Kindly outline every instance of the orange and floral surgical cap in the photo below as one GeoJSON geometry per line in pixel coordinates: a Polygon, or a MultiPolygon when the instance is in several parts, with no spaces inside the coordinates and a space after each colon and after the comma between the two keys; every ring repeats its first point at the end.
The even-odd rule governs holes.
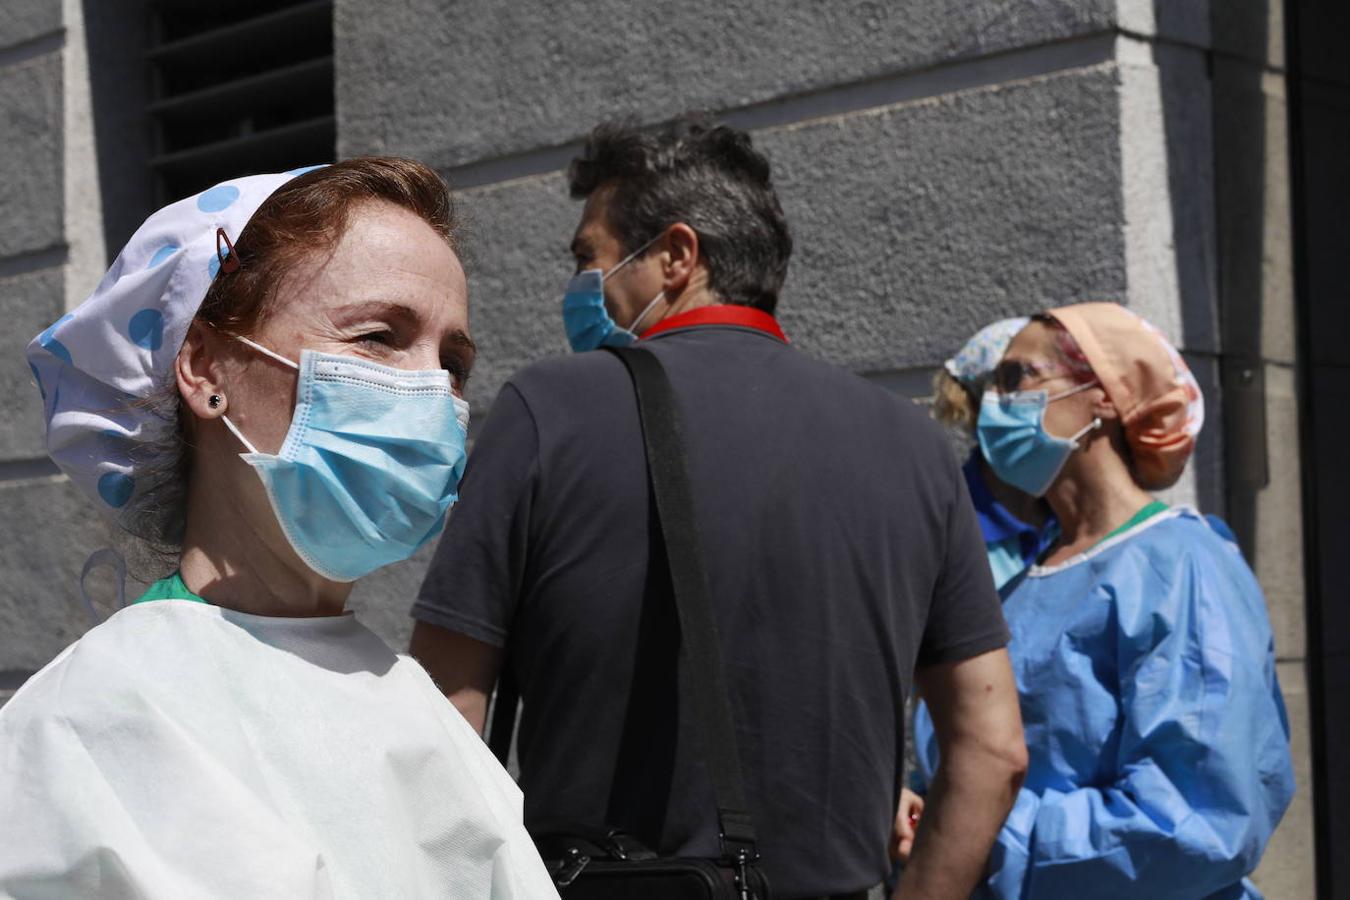
{"type": "Polygon", "coordinates": [[[1082,303],[1047,311],[1075,339],[1108,397],[1121,416],[1126,441],[1131,451],[1134,475],[1142,487],[1151,491],[1169,487],[1178,480],[1195,448],[1197,436],[1204,422],[1204,400],[1196,381],[1180,354],[1155,326],[1134,313],[1114,303],[1082,303]]]}

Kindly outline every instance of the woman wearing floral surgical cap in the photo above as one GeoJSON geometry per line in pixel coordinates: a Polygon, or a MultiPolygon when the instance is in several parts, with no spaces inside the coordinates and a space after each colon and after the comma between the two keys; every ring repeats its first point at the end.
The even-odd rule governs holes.
{"type": "Polygon", "coordinates": [[[354,580],[414,552],[440,532],[462,474],[468,407],[459,396],[473,359],[465,278],[456,254],[451,199],[435,172],[409,160],[366,158],[309,171],[238,178],[156,212],[139,228],[90,299],[33,340],[28,357],[45,404],[48,452],[92,504],[135,536],[174,553],[177,569],[71,646],[23,686],[0,713],[0,896],[199,897],[548,897],[557,895],[521,822],[521,793],[417,663],[396,654],[343,609],[354,580]]]}
{"type": "MultiPolygon", "coordinates": [[[[1189,508],[1169,508],[1148,493],[1175,484],[1192,452],[1203,420],[1203,399],[1179,355],[1149,323],[1115,304],[1091,303],[1060,308],[1036,317],[1011,342],[982,401],[977,430],[983,452],[1000,479],[1048,502],[1060,524],[1059,538],[1003,592],[1030,761],[1026,782],[994,848],[980,896],[1040,898],[1078,897],[1229,898],[1260,897],[1248,879],[1293,794],[1288,725],[1275,673],[1273,642],[1262,591],[1235,546],[1189,508]]],[[[943,777],[927,709],[919,708],[915,725],[920,789],[943,777]]]]}

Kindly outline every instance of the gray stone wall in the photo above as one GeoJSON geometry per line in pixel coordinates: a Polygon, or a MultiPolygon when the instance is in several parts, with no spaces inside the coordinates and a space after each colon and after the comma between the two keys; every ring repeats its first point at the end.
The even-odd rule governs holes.
{"type": "MultiPolygon", "coordinates": [[[[23,353],[30,339],[91,293],[115,252],[145,214],[152,188],[146,154],[144,29],[147,21],[141,0],[118,0],[117,12],[101,0],[8,0],[0,6],[0,247],[0,313],[7,325],[0,335],[0,704],[31,674],[84,632],[94,620],[79,598],[79,576],[89,554],[104,546],[120,547],[134,562],[127,592],[133,594],[158,573],[58,473],[45,454],[41,400],[23,353]]],[[[90,594],[98,600],[112,600],[113,582],[105,571],[90,576],[90,594]]]]}
{"type": "Polygon", "coordinates": [[[110,536],[45,457],[40,399],[22,352],[26,342],[65,312],[71,246],[66,229],[66,28],[61,0],[9,0],[0,11],[0,134],[6,151],[0,155],[0,307],[6,326],[0,336],[0,545],[0,703],[25,678],[81,634],[88,623],[75,598],[75,581],[87,553],[110,536]]]}
{"type": "Polygon", "coordinates": [[[429,0],[411,0],[373,16],[364,0],[339,0],[336,13],[340,154],[395,152],[432,161],[456,186],[467,218],[475,331],[485,351],[470,391],[480,415],[510,371],[542,355],[564,351],[556,300],[569,271],[565,246],[578,213],[566,196],[561,171],[587,129],[602,117],[626,116],[655,123],[692,109],[706,109],[752,131],[771,159],[798,245],[781,306],[784,323],[801,349],[918,393],[931,370],[978,326],[996,317],[1084,299],[1113,299],[1139,309],[1175,337],[1212,393],[1211,417],[1193,475],[1175,496],[1224,510],[1213,174],[1207,14],[1156,13],[1149,3],[700,3],[655,17],[639,3],[513,4],[509,11],[429,0]]]}

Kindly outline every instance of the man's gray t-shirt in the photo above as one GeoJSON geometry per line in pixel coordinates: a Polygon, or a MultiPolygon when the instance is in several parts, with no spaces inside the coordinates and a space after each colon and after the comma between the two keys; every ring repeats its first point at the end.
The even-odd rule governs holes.
{"type": "MultiPolygon", "coordinates": [[[[838,368],[817,362],[763,331],[726,325],[703,325],[664,332],[641,342],[665,364],[681,407],[700,530],[749,797],[766,871],[777,894],[799,896],[861,890],[882,880],[900,776],[906,700],[915,666],[959,660],[1001,647],[1008,637],[967,490],[946,435],[911,403],[838,368]]],[[[716,815],[693,720],[679,711],[675,675],[678,630],[662,560],[648,568],[653,532],[645,460],[633,386],[619,359],[597,352],[543,361],[518,373],[504,386],[476,443],[455,510],[412,613],[419,619],[507,649],[525,701],[517,741],[527,826],[567,822],[624,827],[667,855],[717,855],[716,815]]]]}

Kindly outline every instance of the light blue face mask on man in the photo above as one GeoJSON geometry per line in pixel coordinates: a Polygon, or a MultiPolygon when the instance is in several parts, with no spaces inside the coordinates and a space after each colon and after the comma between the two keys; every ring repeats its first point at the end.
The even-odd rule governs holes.
{"type": "Polygon", "coordinates": [[[1102,425],[1101,419],[1096,418],[1071,438],[1061,438],[1048,434],[1044,427],[1044,416],[1048,404],[1096,386],[1094,380],[1053,396],[1044,391],[1023,391],[1001,395],[993,390],[985,391],[977,424],[977,435],[982,453],[999,479],[1035,497],[1044,496],[1083,436],[1102,425]]]}
{"type": "Polygon", "coordinates": [[[584,270],[574,275],[568,284],[563,301],[563,320],[569,342],[574,352],[585,352],[605,346],[620,347],[631,345],[637,340],[637,328],[655,306],[664,299],[664,291],[660,292],[644,309],[627,328],[620,328],[610,315],[604,301],[604,282],[653,244],[662,235],[658,234],[622,260],[607,272],[597,268],[584,270]]]}
{"type": "Polygon", "coordinates": [[[331,581],[350,582],[390,563],[405,559],[441,532],[449,508],[455,501],[466,458],[465,444],[470,406],[453,394],[448,373],[444,370],[406,371],[347,356],[303,350],[298,364],[246,338],[236,337],[240,342],[298,371],[297,401],[287,436],[278,454],[259,453],[226,416],[223,422],[250,452],[240,455],[260,475],[281,528],[295,551],[310,568],[331,581]]]}

